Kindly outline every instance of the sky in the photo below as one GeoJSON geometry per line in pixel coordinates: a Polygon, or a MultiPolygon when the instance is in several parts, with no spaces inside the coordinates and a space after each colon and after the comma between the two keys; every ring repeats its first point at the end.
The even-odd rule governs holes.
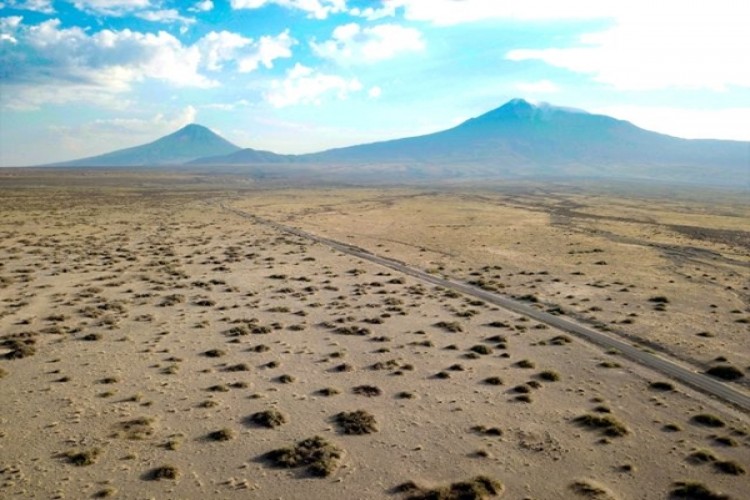
{"type": "Polygon", "coordinates": [[[0,166],[25,166],[80,158],[149,142],[191,123],[203,124],[240,146],[283,153],[306,153],[341,146],[419,135],[449,128],[517,97],[616,116],[651,130],[687,138],[750,139],[750,2],[735,0],[627,0],[185,0],[0,0],[0,166]]]}

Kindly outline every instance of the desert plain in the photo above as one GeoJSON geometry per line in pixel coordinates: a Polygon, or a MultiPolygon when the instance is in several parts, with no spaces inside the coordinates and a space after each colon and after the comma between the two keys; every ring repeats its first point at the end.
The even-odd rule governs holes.
{"type": "Polygon", "coordinates": [[[621,356],[535,320],[264,224],[266,219],[355,246],[426,271],[513,298],[608,333],[746,393],[750,391],[750,203],[742,192],[680,188],[525,183],[426,187],[285,186],[253,181],[239,176],[166,171],[5,169],[0,175],[0,498],[382,498],[641,499],[750,497],[750,419],[746,410],[694,389],[621,356]]]}

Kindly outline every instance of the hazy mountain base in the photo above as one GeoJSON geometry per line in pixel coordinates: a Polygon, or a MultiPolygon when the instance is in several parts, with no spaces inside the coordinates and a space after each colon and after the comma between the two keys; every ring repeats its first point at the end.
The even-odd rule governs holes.
{"type": "MultiPolygon", "coordinates": [[[[448,203],[440,213],[433,194],[386,191],[268,191],[205,183],[184,174],[153,176],[121,172],[107,176],[104,190],[87,171],[78,177],[36,177],[27,189],[17,173],[1,192],[0,289],[0,327],[5,335],[34,340],[34,353],[20,359],[0,359],[0,495],[6,497],[124,497],[401,498],[393,489],[408,480],[429,489],[483,475],[503,482],[507,498],[572,498],[599,490],[617,498],[664,499],[684,480],[739,499],[750,489],[747,474],[730,474],[748,468],[748,419],[684,388],[671,389],[667,381],[628,362],[519,317],[388,272],[383,269],[282,234],[220,210],[216,201],[232,201],[280,219],[309,210],[309,220],[345,214],[362,225],[380,220],[368,216],[391,205],[402,218],[409,200],[429,210],[431,222],[411,228],[425,248],[425,264],[431,264],[446,233],[429,226],[451,224],[450,213],[466,218],[478,213],[472,192],[464,206],[448,203]],[[269,451],[287,448],[316,433],[342,453],[329,478],[315,478],[295,469],[277,469],[265,457],[269,451]],[[374,418],[377,431],[366,435],[349,435],[337,427],[338,415],[361,410],[374,418]],[[254,423],[269,409],[284,415],[273,430],[254,423]],[[355,327],[370,329],[369,335],[345,335],[355,327]]],[[[373,251],[407,256],[399,237],[410,220],[384,219],[397,238],[377,238],[373,251]]],[[[502,234],[520,237],[531,216],[518,220],[505,208],[502,234]]],[[[478,242],[450,238],[452,248],[472,259],[478,242]]],[[[522,251],[502,257],[524,267],[534,254],[522,251]]],[[[470,232],[480,239],[488,236],[477,223],[470,232]]]]}

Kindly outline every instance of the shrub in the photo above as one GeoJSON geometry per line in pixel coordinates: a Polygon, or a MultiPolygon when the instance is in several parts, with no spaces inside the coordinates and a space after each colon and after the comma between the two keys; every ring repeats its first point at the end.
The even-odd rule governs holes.
{"type": "Polygon", "coordinates": [[[657,304],[667,304],[671,301],[665,296],[656,296],[649,298],[648,301],[657,304]]]}
{"type": "Polygon", "coordinates": [[[231,365],[225,368],[224,371],[229,372],[251,371],[250,370],[250,366],[245,363],[238,363],[240,364],[231,365]]]}
{"type": "Polygon", "coordinates": [[[656,391],[672,391],[675,389],[674,385],[668,382],[661,381],[657,381],[649,384],[649,388],[656,391]]]}
{"type": "Polygon", "coordinates": [[[688,455],[687,459],[689,462],[698,464],[703,463],[714,462],[718,459],[710,450],[700,449],[702,450],[697,450],[688,455]]]}
{"type": "Polygon", "coordinates": [[[615,498],[613,494],[606,488],[590,480],[577,480],[570,484],[570,489],[579,496],[595,500],[614,500],[615,498]]]}
{"type": "Polygon", "coordinates": [[[735,475],[741,475],[745,474],[745,469],[739,464],[733,461],[715,461],[714,466],[718,471],[726,474],[735,475]]]}
{"type": "Polygon", "coordinates": [[[504,491],[504,485],[499,481],[483,476],[477,476],[468,480],[458,482],[445,486],[430,489],[421,487],[411,481],[402,484],[393,489],[395,492],[405,494],[409,500],[477,500],[501,495],[504,491]]]}
{"type": "Polygon", "coordinates": [[[36,353],[36,349],[34,346],[35,340],[32,338],[19,339],[13,338],[2,341],[1,345],[10,351],[4,355],[4,359],[13,360],[20,359],[32,356],[36,353]]]}
{"type": "Polygon", "coordinates": [[[343,433],[356,435],[369,434],[378,431],[377,424],[374,416],[363,410],[358,410],[353,412],[342,412],[335,416],[335,420],[343,433]]]}
{"type": "Polygon", "coordinates": [[[716,428],[720,428],[725,426],[725,424],[722,420],[715,416],[710,414],[699,414],[692,417],[691,421],[697,424],[702,425],[708,427],[716,428]]]}
{"type": "Polygon", "coordinates": [[[517,362],[515,365],[520,368],[530,369],[535,367],[535,364],[531,361],[527,359],[525,359],[517,362]]]}
{"type": "Polygon", "coordinates": [[[368,397],[379,396],[382,394],[382,390],[376,386],[368,385],[361,385],[353,388],[352,391],[355,394],[366,396],[368,397]]]}
{"type": "Polygon", "coordinates": [[[671,492],[671,497],[676,498],[692,500],[730,500],[729,496],[724,494],[714,493],[701,483],[687,481],[685,482],[676,482],[671,492]]]}
{"type": "Polygon", "coordinates": [[[63,455],[66,460],[73,465],[78,466],[86,466],[94,464],[97,458],[101,453],[99,447],[87,450],[72,450],[65,453],[63,455]]]}
{"type": "Polygon", "coordinates": [[[146,478],[149,480],[176,480],[179,476],[179,470],[175,466],[169,465],[164,465],[153,469],[147,473],[146,478]]]}
{"type": "Polygon", "coordinates": [[[249,417],[249,421],[257,425],[269,428],[275,428],[281,426],[287,422],[285,415],[278,411],[273,409],[255,413],[249,417]]]}
{"type": "Polygon", "coordinates": [[[609,415],[601,416],[599,415],[585,414],[574,419],[574,422],[584,427],[601,430],[606,436],[613,437],[620,437],[628,434],[629,432],[625,425],[618,421],[613,417],[609,415]]]}
{"type": "Polygon", "coordinates": [[[734,366],[730,365],[718,365],[708,369],[705,373],[709,375],[723,380],[732,381],[737,380],[743,377],[744,375],[742,371],[734,366]]]}
{"type": "Polygon", "coordinates": [[[306,466],[311,475],[324,477],[331,475],[338,467],[343,451],[320,436],[315,436],[299,442],[292,447],[273,450],[267,453],[264,457],[278,467],[293,468],[306,466]]]}
{"type": "Polygon", "coordinates": [[[478,344],[480,345],[475,345],[470,348],[469,350],[478,354],[483,355],[487,355],[492,354],[493,351],[491,347],[484,345],[478,344]]]}
{"type": "Polygon", "coordinates": [[[549,370],[546,370],[539,373],[538,376],[540,379],[551,382],[559,381],[561,377],[560,376],[557,372],[549,370]]]}
{"type": "Polygon", "coordinates": [[[447,331],[453,333],[463,332],[463,328],[460,323],[456,322],[451,322],[441,321],[436,323],[435,322],[435,326],[442,329],[447,331]]]}
{"type": "Polygon", "coordinates": [[[206,435],[207,439],[214,441],[226,441],[230,440],[234,438],[234,433],[230,428],[224,428],[219,430],[213,431],[206,435]]]}

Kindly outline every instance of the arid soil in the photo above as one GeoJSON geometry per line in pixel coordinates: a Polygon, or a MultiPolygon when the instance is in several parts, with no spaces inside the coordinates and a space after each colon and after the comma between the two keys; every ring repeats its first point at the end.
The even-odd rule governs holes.
{"type": "Polygon", "coordinates": [[[746,499],[750,490],[750,425],[747,415],[606,352],[533,321],[244,219],[221,208],[222,203],[352,243],[418,266],[532,300],[637,339],[702,367],[732,365],[743,377],[733,383],[742,389],[750,359],[747,340],[749,248],[742,246],[750,210],[740,203],[701,205],[675,201],[646,204],[626,198],[533,192],[364,190],[283,190],[205,182],[189,176],[156,178],[142,173],[77,183],[68,175],[26,180],[0,178],[0,498],[460,498],[577,498],[660,499],[713,492],[715,498],[746,499]]]}

